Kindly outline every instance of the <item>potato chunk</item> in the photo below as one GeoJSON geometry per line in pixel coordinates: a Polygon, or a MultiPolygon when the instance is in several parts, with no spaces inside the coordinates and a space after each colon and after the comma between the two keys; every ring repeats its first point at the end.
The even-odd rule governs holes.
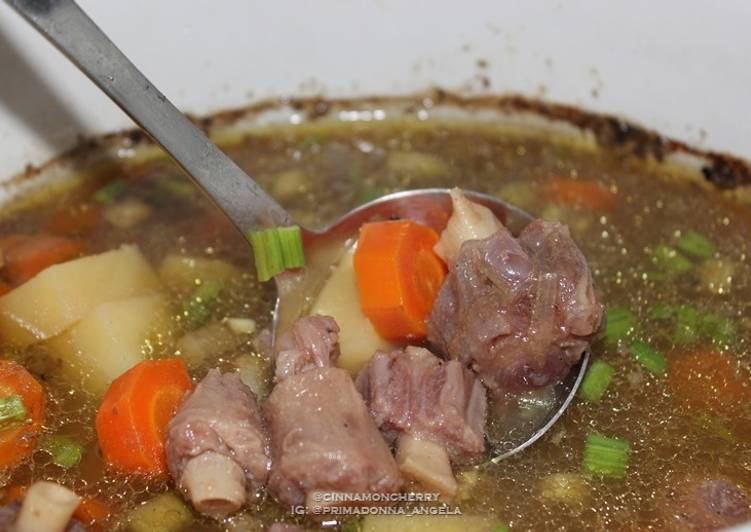
{"type": "Polygon", "coordinates": [[[160,285],[155,273],[136,246],[126,245],[118,249],[85,257],[49,267],[27,282],[0,298],[0,334],[4,342],[24,346],[53,337],[74,324],[99,305],[105,302],[158,291],[160,285]]]}
{"type": "Polygon", "coordinates": [[[144,359],[149,350],[149,344],[157,334],[166,335],[170,330],[170,313],[167,298],[159,293],[118,300],[100,305],[70,329],[47,342],[46,346],[53,354],[64,361],[61,365],[70,379],[82,383],[83,388],[96,395],[101,395],[113,380],[144,359]]]}
{"type": "Polygon", "coordinates": [[[361,310],[353,263],[354,247],[346,252],[323,287],[310,313],[330,316],[335,319],[340,328],[339,335],[341,354],[336,363],[340,367],[346,369],[354,375],[367,363],[377,349],[388,350],[393,349],[393,344],[380,337],[371,323],[361,310]]]}
{"type": "Polygon", "coordinates": [[[197,287],[197,281],[227,281],[242,274],[241,270],[228,262],[218,259],[170,254],[165,257],[158,268],[158,275],[162,282],[171,289],[181,291],[191,291],[197,287]]]}

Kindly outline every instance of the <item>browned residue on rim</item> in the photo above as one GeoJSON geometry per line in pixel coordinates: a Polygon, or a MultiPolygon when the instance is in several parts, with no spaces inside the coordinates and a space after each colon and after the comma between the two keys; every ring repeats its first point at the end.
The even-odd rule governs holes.
{"type": "MultiPolygon", "coordinates": [[[[465,97],[436,88],[429,91],[402,97],[365,97],[345,99],[306,98],[274,99],[266,100],[247,107],[219,112],[203,118],[190,117],[200,127],[206,131],[220,125],[230,125],[237,120],[282,107],[288,106],[304,114],[310,122],[327,117],[336,110],[401,103],[406,105],[403,113],[407,116],[425,108],[423,102],[427,99],[434,105],[450,105],[471,110],[478,109],[491,109],[508,112],[528,112],[548,119],[567,123],[593,135],[599,146],[618,149],[622,153],[661,161],[671,154],[682,153],[696,156],[707,160],[701,169],[706,180],[723,189],[730,189],[744,185],[751,185],[751,165],[742,159],[731,155],[696,148],[675,140],[616,116],[591,112],[567,105],[547,102],[516,95],[465,97]]],[[[81,140],[78,146],[37,167],[31,165],[4,185],[13,186],[21,180],[36,176],[52,165],[89,154],[92,150],[118,145],[124,142],[134,145],[153,142],[145,133],[137,128],[81,140]]]]}

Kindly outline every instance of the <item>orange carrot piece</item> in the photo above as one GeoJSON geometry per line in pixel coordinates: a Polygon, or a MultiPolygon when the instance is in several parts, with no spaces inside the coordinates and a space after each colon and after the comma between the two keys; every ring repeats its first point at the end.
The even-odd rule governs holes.
{"type": "Polygon", "coordinates": [[[380,336],[392,340],[418,339],[426,337],[425,320],[431,309],[446,275],[446,266],[432,250],[439,237],[433,229],[408,220],[367,223],[361,227],[357,248],[354,255],[354,267],[362,311],[369,319],[380,336]]]}
{"type": "Polygon", "coordinates": [[[90,526],[103,523],[112,515],[112,511],[109,506],[97,498],[93,497],[82,497],[81,502],[74,512],[73,516],[84,524],[90,526]]]}
{"type": "Polygon", "coordinates": [[[8,278],[13,285],[18,285],[30,279],[43,270],[52,265],[72,259],[80,255],[83,250],[83,243],[79,241],[55,236],[43,235],[27,236],[15,235],[0,241],[0,249],[4,251],[5,267],[8,278]]]}
{"type": "Polygon", "coordinates": [[[0,281],[0,297],[1,297],[6,294],[12,290],[12,286],[6,282],[0,281]]]}
{"type": "Polygon", "coordinates": [[[46,221],[44,225],[46,230],[53,234],[61,236],[78,236],[87,234],[99,227],[102,217],[102,206],[85,203],[77,206],[62,209],[52,214],[46,221]]]}
{"type": "Polygon", "coordinates": [[[699,351],[685,354],[677,353],[672,356],[668,368],[668,383],[675,398],[690,408],[721,414],[731,414],[746,406],[751,399],[750,377],[749,372],[739,367],[734,358],[728,355],[723,355],[713,351],[699,351]]]}
{"type": "Polygon", "coordinates": [[[45,400],[44,391],[40,383],[19,364],[5,360],[0,360],[0,397],[20,396],[26,410],[26,421],[0,431],[0,470],[16,464],[33,451],[44,420],[45,400]]]}
{"type": "Polygon", "coordinates": [[[25,495],[29,487],[28,485],[20,484],[10,486],[5,489],[3,497],[1,503],[4,505],[10,504],[17,501],[21,501],[25,495]]]}
{"type": "Polygon", "coordinates": [[[600,184],[594,182],[556,176],[549,179],[545,185],[548,199],[555,202],[584,207],[597,212],[603,212],[609,210],[612,206],[615,200],[615,194],[607,188],[600,184]]]}
{"type": "Polygon", "coordinates": [[[113,381],[104,396],[96,417],[96,430],[100,448],[107,463],[117,470],[129,473],[138,472],[148,475],[161,476],[167,473],[164,443],[166,427],[185,392],[191,390],[193,385],[183,360],[179,358],[143,361],[113,381]]]}

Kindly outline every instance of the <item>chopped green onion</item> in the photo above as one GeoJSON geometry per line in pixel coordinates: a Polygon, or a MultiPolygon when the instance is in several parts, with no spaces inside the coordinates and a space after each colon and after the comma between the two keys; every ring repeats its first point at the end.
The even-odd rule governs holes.
{"type": "Polygon", "coordinates": [[[627,309],[623,308],[613,308],[607,310],[605,336],[608,343],[614,344],[632,334],[636,331],[637,325],[637,321],[635,315],[627,309]]]}
{"type": "Polygon", "coordinates": [[[269,280],[279,273],[287,269],[304,267],[305,263],[302,241],[301,231],[298,226],[273,228],[249,233],[249,238],[253,247],[257,273],[259,280],[263,282],[269,280]]]}
{"type": "Polygon", "coordinates": [[[0,428],[6,427],[6,425],[11,425],[16,423],[25,421],[27,417],[27,411],[21,396],[17,395],[9,395],[11,396],[0,397],[0,428]]]}
{"type": "Polygon", "coordinates": [[[495,528],[493,528],[492,532],[510,532],[510,528],[507,524],[503,523],[498,523],[495,528]]]}
{"type": "Polygon", "coordinates": [[[688,306],[681,306],[676,313],[676,323],[673,335],[674,341],[679,344],[688,345],[696,343],[699,337],[700,313],[696,308],[688,306]]]}
{"type": "Polygon", "coordinates": [[[99,203],[110,204],[115,202],[122,194],[125,191],[126,185],[125,181],[118,179],[97,190],[94,195],[94,199],[99,203]]]}
{"type": "Polygon", "coordinates": [[[628,464],[630,451],[630,445],[628,441],[616,438],[609,438],[593,432],[590,432],[587,436],[583,456],[583,466],[585,471],[598,475],[622,478],[625,474],[626,468],[628,464]]]}
{"type": "Polygon", "coordinates": [[[185,319],[188,327],[192,329],[200,326],[207,322],[211,316],[212,312],[212,307],[219,296],[224,287],[224,283],[220,280],[208,279],[198,286],[188,300],[183,304],[182,311],[182,315],[185,319]]]}
{"type": "Polygon", "coordinates": [[[50,454],[54,463],[59,466],[65,468],[73,467],[79,463],[83,455],[83,447],[73,439],[67,436],[61,435],[52,435],[41,442],[41,449],[50,454]]]}
{"type": "Polygon", "coordinates": [[[700,259],[711,258],[716,253],[716,247],[712,242],[702,235],[694,231],[687,231],[681,235],[680,239],[677,241],[676,246],[679,250],[688,255],[700,259]]]}
{"type": "Polygon", "coordinates": [[[659,268],[669,273],[678,274],[686,273],[692,269],[692,264],[684,255],[674,248],[665,244],[660,244],[655,249],[652,255],[653,260],[659,268]]]}
{"type": "Polygon", "coordinates": [[[632,344],[630,350],[635,359],[649,371],[655,374],[663,374],[666,369],[666,360],[662,355],[643,342],[637,341],[632,344]]]}
{"type": "Polygon", "coordinates": [[[588,370],[580,387],[579,394],[586,400],[592,402],[596,402],[600,400],[610,383],[615,369],[604,361],[596,360],[588,370]]]}
{"type": "Polygon", "coordinates": [[[678,309],[675,306],[663,303],[659,303],[648,309],[647,314],[650,319],[661,320],[665,320],[673,318],[677,312],[678,309]]]}
{"type": "Polygon", "coordinates": [[[731,320],[712,312],[709,312],[702,315],[700,319],[700,326],[703,333],[710,337],[715,344],[724,345],[732,344],[736,337],[736,329],[734,324],[731,320]]]}

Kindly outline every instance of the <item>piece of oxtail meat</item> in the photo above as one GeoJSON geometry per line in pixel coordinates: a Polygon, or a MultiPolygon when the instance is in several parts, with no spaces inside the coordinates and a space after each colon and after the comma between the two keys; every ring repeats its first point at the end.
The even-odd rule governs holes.
{"type": "Polygon", "coordinates": [[[358,376],[357,385],[365,397],[376,423],[389,441],[397,443],[397,464],[403,476],[417,482],[426,488],[450,497],[456,494],[457,487],[450,462],[465,463],[481,458],[485,452],[486,391],[476,375],[456,360],[443,361],[426,349],[411,346],[403,350],[375,353],[368,365],[358,376]]]}
{"type": "Polygon", "coordinates": [[[452,196],[456,205],[460,201],[463,208],[456,209],[445,232],[451,231],[454,237],[442,234],[437,251],[451,258],[449,272],[427,321],[428,339],[439,352],[461,361],[473,369],[492,393],[501,390],[515,392],[543,387],[558,381],[578,362],[602,322],[603,307],[595,297],[592,276],[584,256],[572,239],[566,225],[538,220],[529,224],[516,239],[498,222],[489,221],[487,214],[468,217],[465,213],[484,208],[469,201],[456,191],[452,196]],[[492,235],[483,238],[463,240],[461,234],[486,234],[492,229],[492,235]],[[484,224],[481,229],[466,230],[465,224],[484,224]]]}
{"type": "Polygon", "coordinates": [[[719,476],[703,476],[696,473],[680,480],[668,489],[666,494],[658,502],[658,511],[664,522],[664,529],[671,531],[699,531],[722,530],[747,522],[751,517],[751,499],[746,491],[727,478],[719,476]]]}
{"type": "Polygon", "coordinates": [[[291,345],[308,362],[285,364],[285,371],[276,373],[278,381],[262,408],[270,429],[273,463],[268,485],[269,490],[280,502],[290,505],[321,506],[326,503],[321,498],[322,493],[339,493],[360,494],[397,492],[400,487],[399,471],[388,446],[382,437],[352,379],[346,370],[330,366],[340,349],[334,333],[339,330],[331,317],[311,316],[300,320],[277,340],[277,360],[299,360],[289,354],[291,345]]]}
{"type": "Polygon", "coordinates": [[[289,376],[300,373],[318,367],[329,367],[339,356],[339,341],[338,336],[339,328],[335,320],[331,316],[313,315],[298,319],[289,330],[280,336],[274,345],[275,375],[275,382],[279,382],[289,376]]]}
{"type": "Polygon", "coordinates": [[[199,512],[216,517],[227,516],[244,506],[249,494],[254,495],[265,485],[270,470],[269,439],[255,396],[235,372],[223,374],[217,369],[212,369],[193,391],[186,396],[168,426],[166,442],[166,454],[170,472],[177,485],[199,512]]]}

